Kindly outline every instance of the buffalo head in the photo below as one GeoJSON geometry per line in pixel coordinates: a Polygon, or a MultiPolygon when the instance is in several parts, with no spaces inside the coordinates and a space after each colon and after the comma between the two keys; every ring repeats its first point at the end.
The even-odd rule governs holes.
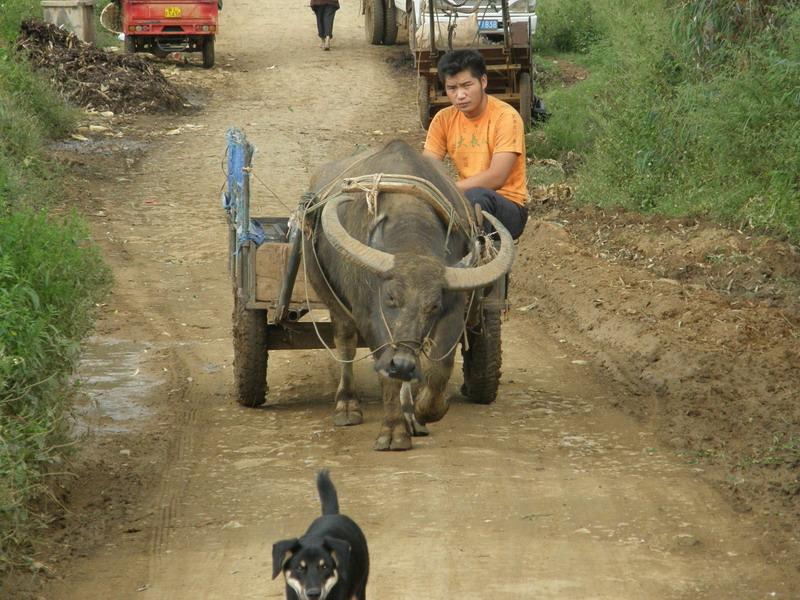
{"type": "MultiPolygon", "coordinates": [[[[463,303],[456,292],[463,292],[488,286],[504,275],[509,269],[513,260],[513,248],[510,233],[491,215],[484,215],[494,226],[500,237],[500,247],[495,257],[487,264],[469,268],[447,266],[441,257],[417,252],[391,254],[368,245],[351,236],[341,223],[338,212],[340,205],[353,199],[347,196],[337,196],[326,203],[321,216],[322,227],[329,242],[343,256],[378,276],[379,287],[374,306],[369,307],[372,328],[383,341],[376,350],[375,370],[386,376],[407,381],[421,379],[420,353],[434,328],[445,318],[454,329],[452,339],[457,341],[463,319],[463,303]]],[[[440,356],[451,348],[439,348],[434,352],[440,356]]]]}

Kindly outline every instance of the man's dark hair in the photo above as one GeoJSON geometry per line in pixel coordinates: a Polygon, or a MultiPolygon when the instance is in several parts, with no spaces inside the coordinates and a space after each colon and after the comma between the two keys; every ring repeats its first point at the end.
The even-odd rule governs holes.
{"type": "Polygon", "coordinates": [[[437,68],[440,81],[444,84],[446,77],[452,77],[463,71],[468,70],[474,77],[478,79],[487,74],[486,64],[484,58],[478,51],[471,49],[461,49],[448,52],[443,55],[438,62],[437,68]]]}

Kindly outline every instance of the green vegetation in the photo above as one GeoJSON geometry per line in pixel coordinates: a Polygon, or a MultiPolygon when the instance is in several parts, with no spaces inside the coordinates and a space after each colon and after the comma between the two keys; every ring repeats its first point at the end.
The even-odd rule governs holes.
{"type": "Polygon", "coordinates": [[[590,74],[585,80],[569,87],[546,85],[555,78],[548,64],[543,95],[553,116],[543,127],[531,134],[530,149],[537,157],[562,158],[570,151],[581,153],[586,161],[575,177],[578,200],[673,215],[706,214],[731,225],[757,227],[800,242],[800,6],[788,0],[673,0],[665,2],[595,0],[590,4],[585,0],[556,0],[539,6],[540,28],[536,35],[540,65],[555,56],[587,68],[590,74]]]}
{"type": "Polygon", "coordinates": [[[745,457],[742,461],[740,466],[746,467],[753,465],[768,465],[785,466],[791,468],[797,468],[800,464],[800,436],[788,434],[783,432],[777,432],[773,434],[769,444],[763,447],[754,449],[752,455],[745,457]]]}
{"type": "Polygon", "coordinates": [[[60,461],[67,438],[64,416],[69,407],[72,389],[70,377],[78,356],[79,342],[90,329],[92,309],[107,283],[107,276],[96,250],[86,244],[87,236],[80,222],[74,219],[56,223],[41,212],[19,209],[0,222],[0,555],[7,560],[13,559],[15,550],[22,548],[39,520],[31,511],[32,502],[46,493],[47,476],[60,461]]]}
{"type": "Polygon", "coordinates": [[[39,13],[37,0],[0,0],[0,572],[19,562],[41,519],[33,507],[47,492],[47,477],[58,471],[67,440],[64,420],[71,398],[71,375],[78,355],[79,343],[91,326],[92,308],[108,285],[108,274],[94,248],[89,244],[85,228],[77,218],[57,219],[48,214],[57,199],[58,171],[47,159],[43,150],[48,142],[65,134],[74,126],[76,111],[59,99],[47,83],[14,54],[12,45],[21,19],[39,13]]]}

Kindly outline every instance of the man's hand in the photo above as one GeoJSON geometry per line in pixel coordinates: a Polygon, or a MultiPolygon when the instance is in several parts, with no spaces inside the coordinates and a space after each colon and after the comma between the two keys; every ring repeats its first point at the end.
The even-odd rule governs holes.
{"type": "Polygon", "coordinates": [[[470,177],[457,182],[456,186],[463,192],[469,189],[480,187],[495,190],[500,189],[506,182],[511,172],[518,157],[518,154],[511,152],[500,152],[493,155],[489,168],[487,170],[470,177]]]}

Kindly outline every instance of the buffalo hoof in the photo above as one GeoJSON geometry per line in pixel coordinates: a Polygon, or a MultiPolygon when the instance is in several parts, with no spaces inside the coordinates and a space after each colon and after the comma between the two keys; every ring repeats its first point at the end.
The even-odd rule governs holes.
{"type": "Polygon", "coordinates": [[[449,409],[449,402],[445,401],[434,405],[422,406],[424,405],[418,405],[415,413],[416,421],[423,425],[441,420],[445,416],[449,409]]]}
{"type": "Polygon", "coordinates": [[[338,402],[334,414],[333,421],[335,426],[348,426],[357,425],[363,423],[363,414],[357,402],[357,401],[338,402]]]}
{"type": "Polygon", "coordinates": [[[425,437],[430,435],[429,431],[425,425],[421,423],[414,417],[413,417],[410,424],[410,428],[412,436],[419,437],[425,437]]]}
{"type": "Polygon", "coordinates": [[[373,447],[378,451],[401,451],[410,450],[412,446],[411,438],[404,428],[401,430],[396,430],[392,433],[385,432],[380,434],[376,440],[373,447]]]}

